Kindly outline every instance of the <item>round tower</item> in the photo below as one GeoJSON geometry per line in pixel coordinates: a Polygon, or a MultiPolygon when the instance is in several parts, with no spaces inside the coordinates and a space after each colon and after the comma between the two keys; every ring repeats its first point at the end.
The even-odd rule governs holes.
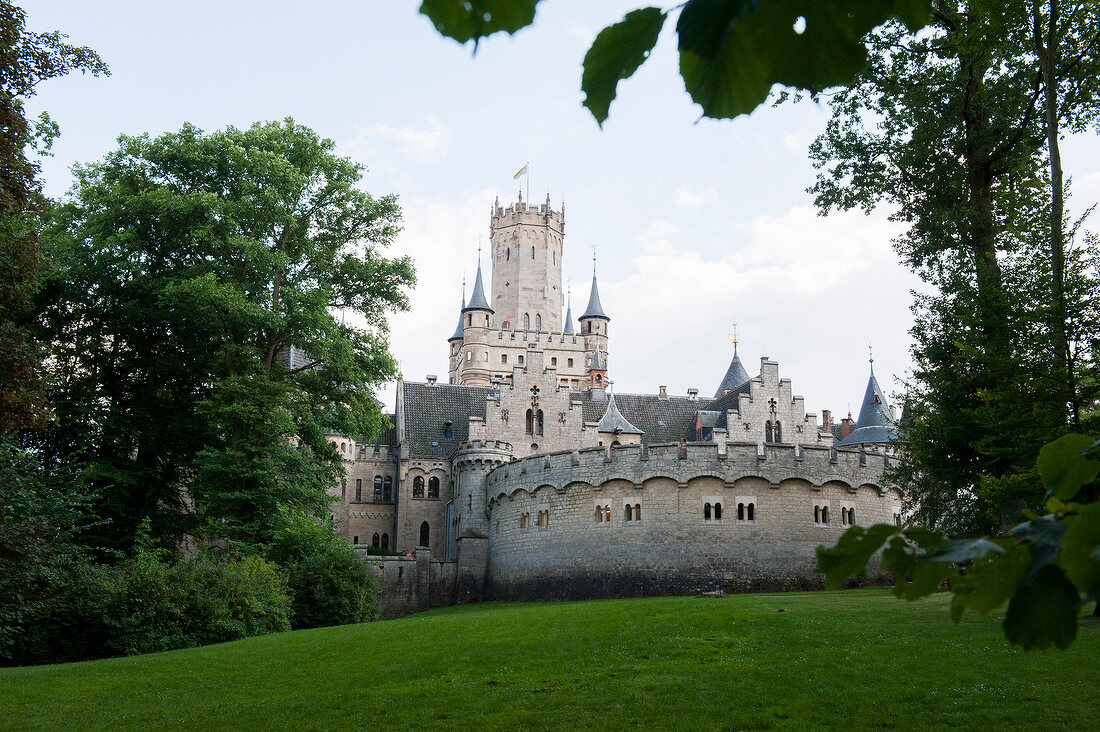
{"type": "Polygon", "coordinates": [[[483,599],[488,567],[488,555],[490,535],[487,494],[487,476],[497,467],[511,461],[513,456],[512,447],[509,443],[498,441],[471,441],[462,444],[453,457],[453,471],[455,478],[452,533],[455,543],[453,555],[458,563],[457,594],[459,603],[483,599]]]}
{"type": "Polygon", "coordinates": [[[564,233],[564,211],[552,211],[549,194],[544,204],[534,207],[524,202],[521,190],[518,202],[504,209],[496,199],[490,217],[490,235],[492,262],[492,307],[495,313],[492,325],[498,329],[545,333],[560,333],[562,329],[562,252],[564,233]]]}
{"type": "Polygon", "coordinates": [[[489,306],[484,291],[480,262],[479,261],[474,288],[469,304],[462,309],[463,327],[461,344],[458,382],[462,384],[489,386],[491,377],[489,363],[489,338],[493,309],[489,306]]]}
{"type": "Polygon", "coordinates": [[[589,303],[585,311],[578,319],[581,333],[584,339],[584,346],[589,370],[590,386],[594,377],[592,373],[594,365],[598,365],[597,370],[603,372],[603,377],[606,378],[608,346],[608,326],[610,319],[604,312],[600,300],[597,283],[594,255],[593,260],[593,275],[589,303]]]}

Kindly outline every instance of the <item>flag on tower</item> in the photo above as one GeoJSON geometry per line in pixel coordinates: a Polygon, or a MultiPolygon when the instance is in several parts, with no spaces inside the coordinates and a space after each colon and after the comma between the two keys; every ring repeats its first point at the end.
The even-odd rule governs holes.
{"type": "Polygon", "coordinates": [[[528,163],[524,163],[526,164],[518,170],[513,177],[513,179],[518,179],[519,177],[528,173],[528,163]]]}

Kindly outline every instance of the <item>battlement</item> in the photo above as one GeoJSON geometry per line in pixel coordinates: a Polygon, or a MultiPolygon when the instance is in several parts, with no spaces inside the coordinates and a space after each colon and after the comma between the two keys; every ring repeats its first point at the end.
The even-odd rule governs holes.
{"type": "Polygon", "coordinates": [[[543,226],[548,226],[559,233],[564,233],[564,205],[561,211],[553,211],[548,197],[546,202],[534,207],[527,202],[521,200],[505,207],[501,206],[498,199],[491,212],[490,223],[491,231],[521,224],[543,226]]]}

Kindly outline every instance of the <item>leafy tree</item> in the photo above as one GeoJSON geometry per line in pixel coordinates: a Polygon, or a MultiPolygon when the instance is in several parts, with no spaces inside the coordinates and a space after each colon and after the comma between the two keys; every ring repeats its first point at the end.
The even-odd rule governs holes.
{"type": "Polygon", "coordinates": [[[77,167],[74,190],[54,214],[47,234],[60,268],[42,292],[42,337],[52,345],[49,372],[57,423],[39,445],[45,455],[67,456],[82,448],[103,496],[100,511],[112,520],[111,546],[129,546],[143,517],[152,517],[154,533],[170,542],[191,531],[208,540],[266,541],[282,505],[296,504],[319,516],[329,504],[326,491],[342,474],[342,461],[324,437],[326,431],[369,436],[383,421],[373,391],[396,372],[387,348],[385,313],[407,305],[403,289],[414,279],[408,258],[386,259],[380,252],[398,232],[399,209],[393,196],[375,197],[358,188],[362,167],[333,154],[333,143],[290,120],[207,134],[191,125],[158,138],[121,136],[118,149],[99,163],[77,167]],[[332,317],[337,308],[361,313],[364,327],[332,317]],[[304,365],[284,358],[291,347],[309,355],[304,365]]]}
{"type": "MultiPolygon", "coordinates": [[[[775,83],[815,92],[849,82],[865,64],[867,53],[861,39],[868,31],[895,17],[915,31],[927,23],[930,0],[866,0],[856,3],[837,0],[690,0],[672,9],[680,11],[676,26],[681,76],[692,99],[701,106],[705,117],[726,118],[749,113],[765,101],[775,83]]],[[[606,120],[620,80],[628,79],[648,58],[671,11],[649,6],[629,12],[621,21],[606,27],[598,34],[583,61],[582,89],[586,95],[584,103],[601,126],[606,120]]],[[[475,52],[480,39],[497,32],[513,33],[533,23],[539,0],[424,0],[419,11],[431,19],[439,33],[462,43],[473,41],[475,52]]]]}
{"type": "Polygon", "coordinates": [[[24,117],[24,100],[33,95],[39,82],[78,70],[96,75],[110,73],[105,65],[91,49],[69,45],[61,33],[36,33],[25,30],[25,12],[8,1],[0,0],[0,177],[0,435],[22,427],[42,426],[48,414],[37,373],[42,354],[40,346],[28,334],[27,325],[32,313],[29,304],[46,266],[37,235],[37,217],[46,205],[37,176],[40,167],[25,154],[28,146],[47,150],[58,129],[45,114],[35,123],[24,117]]]}

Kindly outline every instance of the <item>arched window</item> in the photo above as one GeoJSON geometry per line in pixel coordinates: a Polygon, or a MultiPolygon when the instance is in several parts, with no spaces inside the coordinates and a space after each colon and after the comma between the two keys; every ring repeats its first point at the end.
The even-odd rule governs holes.
{"type": "Polygon", "coordinates": [[[848,513],[846,508],[842,508],[841,513],[842,525],[847,525],[848,521],[848,513]]]}
{"type": "Polygon", "coordinates": [[[610,505],[605,505],[605,521],[610,523],[611,519],[611,510],[610,505]]]}
{"type": "Polygon", "coordinates": [[[528,313],[525,313],[523,317],[523,325],[524,331],[530,330],[530,318],[528,313]]]}
{"type": "Polygon", "coordinates": [[[374,533],[372,539],[372,547],[380,547],[380,537],[378,533],[374,533]]]}
{"type": "Polygon", "coordinates": [[[825,524],[829,524],[829,519],[828,506],[823,506],[821,509],[821,523],[825,524]]]}
{"type": "Polygon", "coordinates": [[[704,504],[704,520],[711,520],[712,516],[712,507],[709,502],[704,504]]]}
{"type": "Polygon", "coordinates": [[[374,491],[374,500],[379,501],[383,500],[383,481],[382,476],[375,476],[373,481],[374,491]]]}
{"type": "Polygon", "coordinates": [[[412,494],[413,498],[424,498],[424,493],[425,483],[423,477],[419,476],[415,476],[413,483],[413,490],[412,494]]]}
{"type": "Polygon", "coordinates": [[[765,431],[765,442],[769,443],[773,442],[773,427],[770,420],[766,422],[765,431]]]}
{"type": "Polygon", "coordinates": [[[603,521],[603,512],[601,506],[597,505],[595,509],[595,520],[598,524],[603,521]]]}
{"type": "Polygon", "coordinates": [[[432,476],[428,482],[428,498],[438,499],[439,497],[440,482],[439,478],[432,476]]]}
{"type": "Polygon", "coordinates": [[[634,521],[641,521],[641,508],[640,504],[635,504],[634,509],[634,521]]]}
{"type": "Polygon", "coordinates": [[[362,479],[356,479],[356,491],[355,495],[356,495],[355,499],[358,503],[362,501],[362,479]]]}
{"type": "Polygon", "coordinates": [[[389,541],[388,534],[383,533],[381,539],[381,549],[388,549],[389,545],[389,541]]]}
{"type": "Polygon", "coordinates": [[[774,428],[774,442],[782,442],[781,429],[781,422],[777,421],[774,428]]]}
{"type": "Polygon", "coordinates": [[[597,373],[596,375],[596,379],[595,379],[597,384],[602,384],[602,374],[597,373]]]}
{"type": "Polygon", "coordinates": [[[544,432],[544,414],[542,410],[538,410],[535,416],[535,434],[542,435],[544,432]]]}
{"type": "Polygon", "coordinates": [[[534,414],[533,410],[529,409],[526,412],[526,434],[530,435],[534,433],[534,414]]]}
{"type": "Polygon", "coordinates": [[[714,508],[714,520],[722,520],[722,503],[715,503],[714,508]]]}
{"type": "Polygon", "coordinates": [[[814,523],[821,523],[821,512],[820,507],[815,505],[814,510],[814,523]]]}
{"type": "Polygon", "coordinates": [[[625,521],[631,521],[633,513],[632,508],[628,503],[625,507],[624,518],[625,521]]]}
{"type": "Polygon", "coordinates": [[[848,525],[855,525],[855,517],[854,508],[850,508],[848,511],[848,525]]]}
{"type": "Polygon", "coordinates": [[[535,326],[536,332],[541,332],[542,323],[541,322],[541,314],[536,313],[535,326]]]}
{"type": "Polygon", "coordinates": [[[392,501],[392,476],[385,476],[384,480],[384,484],[383,501],[388,502],[392,501]]]}
{"type": "Polygon", "coordinates": [[[429,547],[430,531],[430,527],[428,522],[424,521],[420,526],[419,546],[424,547],[429,547]]]}
{"type": "Polygon", "coordinates": [[[467,325],[470,326],[472,325],[472,314],[469,314],[467,317],[467,325]]]}
{"type": "Polygon", "coordinates": [[[751,521],[755,521],[754,514],[754,503],[749,503],[747,507],[747,520],[751,521]]]}
{"type": "Polygon", "coordinates": [[[737,508],[737,519],[740,521],[745,519],[745,507],[743,503],[738,503],[737,508]]]}

